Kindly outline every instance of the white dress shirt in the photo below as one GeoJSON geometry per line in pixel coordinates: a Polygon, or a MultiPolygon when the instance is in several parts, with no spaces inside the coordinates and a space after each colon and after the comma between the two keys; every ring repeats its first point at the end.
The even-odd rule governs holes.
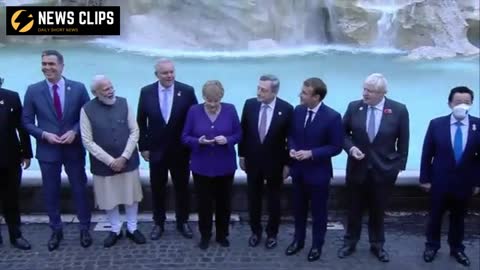
{"type": "Polygon", "coordinates": [[[259,109],[258,127],[259,131],[260,129],[261,117],[263,109],[263,106],[265,105],[267,106],[267,110],[266,129],[267,134],[271,123],[276,102],[276,96],[273,101],[268,104],[264,103],[261,103],[260,110],[259,109]]]}
{"type": "Polygon", "coordinates": [[[168,113],[167,119],[164,119],[166,123],[167,122],[168,122],[171,115],[171,111],[173,103],[174,93],[174,84],[171,86],[167,88],[163,87],[158,81],[159,102],[159,105],[162,110],[163,98],[163,91],[167,91],[167,95],[168,113]]]}
{"type": "Polygon", "coordinates": [[[308,111],[313,111],[312,117],[311,120],[313,122],[318,111],[323,102],[320,102],[317,106],[312,109],[308,108],[307,107],[307,112],[304,123],[304,125],[305,127],[308,119],[308,115],[309,115],[308,111]]]}
{"type": "Polygon", "coordinates": [[[370,113],[371,108],[374,108],[375,116],[375,135],[377,135],[380,125],[383,114],[385,102],[385,98],[383,98],[377,105],[373,106],[368,106],[367,112],[366,127],[367,131],[368,129],[368,125],[370,118],[370,113]]]}
{"type": "MultiPolygon", "coordinates": [[[[462,149],[465,150],[465,148],[468,138],[469,116],[468,118],[468,114],[462,121],[460,121],[462,123],[461,127],[462,135],[462,149]]],[[[459,121],[458,120],[452,115],[451,114],[450,121],[450,126],[451,138],[452,148],[454,148],[455,132],[456,134],[457,126],[454,124],[459,121]]]]}

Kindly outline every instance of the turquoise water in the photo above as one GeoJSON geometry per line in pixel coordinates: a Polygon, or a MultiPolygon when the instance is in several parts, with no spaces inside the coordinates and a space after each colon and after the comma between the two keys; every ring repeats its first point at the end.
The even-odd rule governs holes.
{"type": "MultiPolygon", "coordinates": [[[[325,101],[330,106],[343,114],[349,101],[361,98],[363,79],[372,72],[379,72],[385,75],[389,83],[389,92],[387,96],[406,104],[410,112],[411,134],[410,152],[407,167],[413,170],[418,169],[423,137],[430,119],[448,113],[447,98],[450,88],[459,85],[466,85],[475,91],[476,96],[471,113],[478,116],[479,112],[478,98],[480,86],[478,57],[431,61],[405,61],[401,53],[391,54],[329,50],[287,53],[280,56],[255,56],[228,54],[228,56],[177,55],[174,59],[177,71],[177,79],[194,86],[199,100],[201,86],[206,80],[217,79],[223,83],[225,88],[224,101],[235,104],[240,115],[244,101],[248,98],[255,96],[259,76],[264,73],[272,73],[280,78],[281,84],[279,96],[295,105],[299,103],[298,94],[304,79],[313,76],[322,78],[327,84],[329,91],[325,101]]],[[[0,77],[6,78],[3,87],[18,91],[22,98],[28,85],[44,78],[40,68],[40,54],[43,49],[52,48],[58,49],[64,54],[65,60],[64,76],[84,82],[89,87],[91,78],[96,74],[104,74],[110,77],[117,91],[117,95],[127,97],[132,108],[136,110],[140,87],[156,81],[152,70],[157,55],[105,48],[99,45],[78,42],[34,45],[10,45],[0,49],[0,77]]],[[[346,155],[343,153],[334,159],[334,167],[338,169],[345,168],[346,155]]],[[[142,163],[142,168],[147,168],[147,164],[142,163]]],[[[32,167],[39,168],[35,162],[32,167]]]]}

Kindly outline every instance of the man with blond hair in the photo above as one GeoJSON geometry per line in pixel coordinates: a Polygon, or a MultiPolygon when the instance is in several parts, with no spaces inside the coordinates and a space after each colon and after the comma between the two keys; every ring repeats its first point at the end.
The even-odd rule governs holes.
{"type": "Polygon", "coordinates": [[[368,209],[369,213],[368,232],[369,230],[370,251],[382,262],[389,262],[389,256],[384,247],[385,238],[384,233],[384,213],[390,192],[400,171],[405,170],[408,155],[409,137],[409,116],[406,106],[386,97],[387,89],[387,82],[383,74],[375,73],[368,76],[363,84],[363,99],[351,102],[343,118],[343,123],[345,132],[344,149],[348,155],[346,174],[346,182],[350,204],[348,209],[346,233],[344,237],[344,246],[338,250],[338,258],[344,258],[352,254],[360,237],[363,211],[368,209]]]}

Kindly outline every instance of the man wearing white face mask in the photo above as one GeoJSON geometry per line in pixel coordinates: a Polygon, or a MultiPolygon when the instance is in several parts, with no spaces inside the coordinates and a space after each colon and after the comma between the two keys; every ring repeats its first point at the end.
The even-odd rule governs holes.
{"type": "Polygon", "coordinates": [[[137,228],[138,203],[142,200],[142,192],[139,177],[139,155],[136,147],[139,137],[139,129],[125,98],[115,97],[115,91],[110,80],[102,75],[96,75],[92,84],[92,93],[96,98],[85,104],[81,110],[80,121],[81,135],[84,146],[90,154],[90,169],[93,175],[93,181],[95,201],[99,208],[106,211],[108,219],[111,225],[111,230],[104,242],[104,247],[112,247],[122,236],[120,216],[118,205],[124,204],[127,220],[127,229],[126,236],[138,244],[145,244],[145,238],[137,228]]]}
{"type": "Polygon", "coordinates": [[[479,171],[480,165],[480,119],[469,115],[468,111],[472,104],[474,95],[473,91],[466,87],[460,86],[452,89],[448,98],[449,106],[453,112],[449,115],[437,118],[431,121],[426,134],[423,147],[420,172],[420,184],[422,188],[430,193],[430,210],[426,234],[427,240],[423,258],[427,262],[433,261],[440,246],[441,224],[443,215],[446,211],[450,212],[450,220],[448,236],[448,243],[450,247],[450,255],[455,258],[457,262],[465,266],[469,266],[470,262],[464,251],[465,247],[462,243],[464,236],[464,220],[470,198],[480,191],[479,171]]]}

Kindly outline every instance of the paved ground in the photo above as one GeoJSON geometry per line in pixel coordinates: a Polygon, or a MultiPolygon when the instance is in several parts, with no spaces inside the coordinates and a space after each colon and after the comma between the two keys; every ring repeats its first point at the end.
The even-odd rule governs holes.
{"type": "MultiPolygon", "coordinates": [[[[137,270],[146,269],[214,269],[243,270],[330,269],[368,269],[398,269],[405,270],[428,269],[468,269],[456,263],[448,254],[448,249],[445,238],[436,260],[431,264],[424,263],[421,256],[424,242],[423,234],[425,217],[417,215],[387,217],[387,249],[391,256],[391,262],[387,264],[378,262],[369,252],[364,229],[362,241],[356,254],[349,258],[341,260],[336,257],[336,250],[341,244],[342,230],[329,230],[321,260],[313,263],[306,262],[306,258],[309,247],[307,242],[306,248],[296,256],[288,257],[284,256],[284,250],[291,240],[293,231],[292,223],[288,220],[282,225],[279,237],[279,246],[273,250],[266,250],[263,245],[256,248],[249,248],[246,243],[250,233],[248,225],[240,220],[232,223],[230,240],[232,244],[230,248],[223,248],[214,244],[206,251],[199,250],[196,246],[199,237],[197,232],[193,240],[186,240],[176,233],[174,223],[168,223],[163,237],[158,241],[148,241],[146,245],[139,246],[123,238],[117,245],[107,250],[102,245],[106,232],[93,232],[94,242],[93,246],[87,249],[80,248],[78,241],[78,233],[76,224],[68,224],[65,228],[65,239],[58,251],[48,252],[46,246],[50,231],[46,224],[28,224],[23,227],[24,234],[33,245],[33,250],[24,252],[12,248],[8,243],[6,228],[2,225],[4,243],[0,248],[0,270],[44,270],[65,269],[80,270],[113,269],[137,270]]],[[[480,216],[471,216],[467,221],[466,250],[472,262],[470,269],[480,270],[480,216]]],[[[140,224],[140,229],[147,235],[152,223],[144,222],[140,224]]],[[[197,223],[191,223],[195,228],[197,223]]]]}

